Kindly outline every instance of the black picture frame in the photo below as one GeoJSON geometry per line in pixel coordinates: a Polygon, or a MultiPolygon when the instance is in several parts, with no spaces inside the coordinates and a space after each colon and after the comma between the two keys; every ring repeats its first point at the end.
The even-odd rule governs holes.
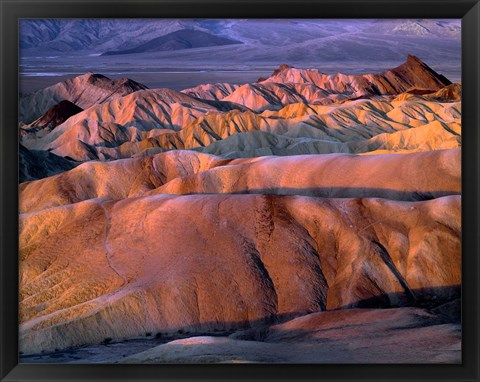
{"type": "Polygon", "coordinates": [[[478,0],[264,0],[257,1],[194,0],[72,0],[0,0],[1,28],[1,110],[0,140],[1,146],[0,175],[0,270],[1,274],[0,355],[0,381],[165,381],[191,380],[280,381],[479,381],[479,279],[480,274],[478,257],[480,248],[478,195],[479,185],[480,71],[480,5],[478,0]],[[18,74],[18,19],[23,18],[170,18],[184,18],[462,18],[462,179],[462,338],[462,365],[411,365],[407,364],[371,365],[362,364],[348,365],[285,365],[281,364],[213,365],[119,365],[18,364],[18,143],[17,116],[18,74]]]}

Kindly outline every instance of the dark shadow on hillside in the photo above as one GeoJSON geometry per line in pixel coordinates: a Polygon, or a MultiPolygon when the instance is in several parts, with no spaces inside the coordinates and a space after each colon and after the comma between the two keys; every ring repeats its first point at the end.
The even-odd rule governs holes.
{"type": "MultiPolygon", "coordinates": [[[[400,201],[419,201],[430,200],[445,196],[456,195],[461,195],[461,191],[451,190],[442,190],[420,191],[414,190],[408,191],[385,188],[357,187],[324,187],[302,188],[278,187],[269,188],[240,190],[233,192],[226,192],[225,194],[254,194],[267,195],[298,196],[305,196],[327,198],[381,198],[400,201]]],[[[223,194],[223,193],[202,192],[184,193],[183,195],[210,194],[223,194]]]]}
{"type": "MultiPolygon", "coordinates": [[[[99,344],[86,344],[70,349],[65,349],[37,354],[20,355],[20,363],[59,363],[69,359],[76,362],[80,361],[89,354],[89,349],[93,348],[100,353],[119,353],[119,359],[126,356],[172,341],[185,338],[200,336],[226,337],[246,341],[276,341],[277,335],[272,337],[272,325],[284,323],[298,317],[321,312],[304,311],[268,316],[261,319],[249,322],[209,322],[198,325],[190,325],[154,331],[142,334],[133,339],[118,339],[106,338],[99,344]]],[[[390,329],[398,330],[446,324],[454,324],[459,325],[461,321],[461,285],[414,289],[412,290],[413,298],[405,299],[404,293],[389,293],[358,301],[352,304],[345,305],[340,308],[322,312],[350,312],[355,314],[366,309],[376,309],[380,310],[411,307],[423,309],[432,315],[423,317],[416,314],[414,322],[400,323],[390,329]],[[401,301],[401,304],[391,305],[390,301],[401,301]]],[[[280,337],[284,340],[292,341],[309,333],[309,331],[298,329],[287,331],[282,328],[280,337]]],[[[315,331],[329,330],[318,327],[315,331]]]]}
{"type": "Polygon", "coordinates": [[[409,289],[405,292],[396,293],[388,293],[365,299],[349,304],[344,305],[334,310],[357,308],[364,308],[373,309],[380,308],[385,309],[397,307],[414,307],[426,309],[432,309],[460,298],[461,296],[461,285],[456,285],[452,286],[409,289]],[[391,301],[398,301],[398,304],[392,304],[391,301]]]}

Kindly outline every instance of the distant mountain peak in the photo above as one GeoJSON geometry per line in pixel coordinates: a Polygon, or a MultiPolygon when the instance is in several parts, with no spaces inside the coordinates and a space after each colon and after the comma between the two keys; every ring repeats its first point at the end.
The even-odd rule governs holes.
{"type": "Polygon", "coordinates": [[[397,77],[402,78],[407,75],[410,77],[415,79],[415,86],[427,88],[431,88],[433,83],[434,84],[438,85],[438,89],[444,86],[450,85],[451,81],[444,76],[435,71],[419,58],[413,55],[409,54],[406,61],[399,66],[384,73],[385,74],[391,73],[397,77]]]}
{"type": "Polygon", "coordinates": [[[281,64],[278,68],[273,71],[273,75],[279,74],[280,73],[286,70],[294,68],[294,67],[288,64],[281,64]]]}
{"type": "Polygon", "coordinates": [[[411,54],[408,54],[407,58],[407,62],[415,63],[419,63],[423,64],[425,63],[416,56],[411,54]]]}
{"type": "Polygon", "coordinates": [[[135,54],[150,52],[171,51],[196,48],[237,44],[241,44],[242,42],[228,38],[222,37],[198,30],[190,29],[181,29],[153,39],[136,47],[129,49],[104,52],[102,55],[108,55],[135,54]]]}
{"type": "Polygon", "coordinates": [[[100,88],[113,91],[119,87],[123,87],[128,88],[132,90],[143,90],[147,88],[146,86],[128,78],[112,79],[108,77],[101,74],[97,74],[90,72],[88,72],[84,75],[87,83],[100,88]]]}
{"type": "MultiPolygon", "coordinates": [[[[295,68],[293,66],[283,63],[285,64],[281,64],[278,68],[274,69],[274,70],[271,76],[274,76],[279,74],[287,70],[295,68]]],[[[256,82],[262,82],[267,80],[267,78],[263,77],[259,77],[256,82]]]]}

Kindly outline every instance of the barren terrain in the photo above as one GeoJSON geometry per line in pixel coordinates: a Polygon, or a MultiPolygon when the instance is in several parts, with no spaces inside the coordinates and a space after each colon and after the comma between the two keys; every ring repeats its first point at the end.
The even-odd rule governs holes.
{"type": "MultiPolygon", "coordinates": [[[[461,83],[452,83],[417,57],[410,54],[402,65],[377,73],[335,74],[283,65],[270,76],[246,84],[212,83],[178,90],[148,87],[130,79],[113,79],[89,72],[21,97],[20,112],[20,344],[23,362],[108,362],[145,363],[180,362],[383,363],[461,363],[460,302],[461,276],[461,83]]],[[[176,39],[154,37],[139,48],[119,45],[106,56],[179,47],[176,39]]],[[[197,44],[224,44],[226,50],[237,45],[233,25],[228,40],[202,35],[197,44]]]]}

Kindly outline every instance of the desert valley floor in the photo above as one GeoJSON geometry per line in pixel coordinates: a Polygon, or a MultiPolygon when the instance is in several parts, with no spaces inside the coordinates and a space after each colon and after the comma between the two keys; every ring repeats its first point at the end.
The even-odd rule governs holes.
{"type": "Polygon", "coordinates": [[[151,89],[130,79],[112,80],[99,74],[86,73],[20,98],[20,349],[22,362],[119,362],[130,363],[201,362],[362,363],[461,363],[460,287],[461,277],[461,83],[453,83],[413,55],[400,66],[377,74],[323,74],[318,70],[280,66],[270,77],[242,85],[223,83],[201,85],[179,91],[165,88],[151,89]]]}

